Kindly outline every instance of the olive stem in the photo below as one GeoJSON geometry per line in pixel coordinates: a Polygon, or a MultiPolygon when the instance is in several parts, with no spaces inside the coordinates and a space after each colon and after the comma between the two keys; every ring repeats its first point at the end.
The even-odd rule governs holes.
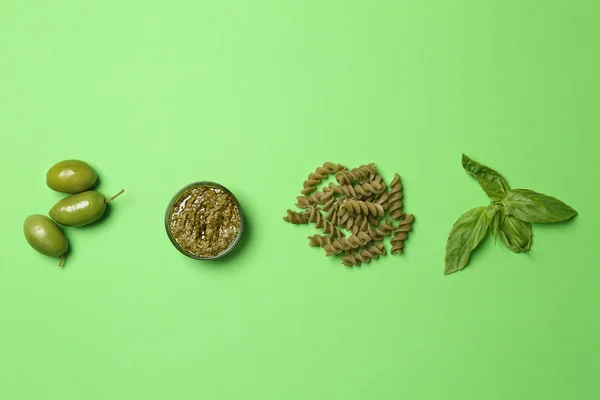
{"type": "Polygon", "coordinates": [[[65,256],[63,253],[60,257],[60,258],[58,266],[60,268],[62,268],[64,263],[65,257],[65,256]]]}
{"type": "Polygon", "coordinates": [[[119,196],[123,193],[124,193],[125,190],[123,188],[122,190],[113,196],[105,200],[105,204],[106,204],[113,200],[119,196]]]}

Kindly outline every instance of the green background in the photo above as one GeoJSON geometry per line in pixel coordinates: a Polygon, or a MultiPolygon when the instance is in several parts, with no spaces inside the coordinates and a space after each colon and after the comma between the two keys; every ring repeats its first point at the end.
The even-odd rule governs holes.
{"type": "Polygon", "coordinates": [[[597,399],[600,349],[598,241],[598,69],[600,8],[595,1],[263,1],[41,1],[3,0],[0,4],[0,134],[3,219],[0,234],[0,399],[153,399],[176,398],[235,399],[597,399]],[[397,170],[403,177],[407,210],[417,219],[403,257],[387,257],[358,269],[348,269],[305,243],[314,228],[285,225],[281,218],[292,205],[308,173],[326,160],[353,166],[374,161],[389,180],[397,170]],[[451,226],[462,211],[489,202],[481,189],[460,167],[461,152],[502,172],[513,187],[529,188],[558,197],[580,212],[571,223],[535,227],[531,254],[515,255],[489,237],[464,272],[443,276],[444,245],[451,226]],[[247,234],[238,252],[219,262],[196,262],[176,252],[164,233],[163,214],[171,195],[189,182],[208,179],[225,184],[238,196],[247,214],[247,234]],[[125,187],[105,221],[84,229],[66,229],[73,250],[64,268],[29,248],[22,235],[22,222],[30,213],[45,213],[61,196],[45,187],[45,172],[56,160],[82,158],[97,168],[102,180],[99,190],[108,196],[125,187]]]}

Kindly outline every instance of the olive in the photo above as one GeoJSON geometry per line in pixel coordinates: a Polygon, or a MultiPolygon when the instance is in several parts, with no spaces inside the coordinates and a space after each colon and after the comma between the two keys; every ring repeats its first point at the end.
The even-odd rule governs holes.
{"type": "Polygon", "coordinates": [[[87,190],[93,186],[97,179],[97,175],[93,168],[85,162],[77,160],[65,160],[57,163],[48,170],[46,176],[46,182],[48,187],[56,191],[71,194],[79,193],[87,190]]]}
{"type": "Polygon", "coordinates": [[[62,199],[56,203],[49,213],[50,217],[59,224],[67,226],[81,226],[89,224],[100,218],[106,209],[106,204],[122,194],[125,190],[122,190],[111,198],[107,199],[101,193],[94,191],[88,191],[72,195],[62,199]]]}
{"type": "Polygon", "coordinates": [[[64,255],[68,248],[68,242],[63,232],[57,224],[48,217],[41,215],[31,215],[24,221],[24,233],[27,241],[34,249],[43,254],[53,257],[60,257],[59,268],[63,265],[64,255]]]}

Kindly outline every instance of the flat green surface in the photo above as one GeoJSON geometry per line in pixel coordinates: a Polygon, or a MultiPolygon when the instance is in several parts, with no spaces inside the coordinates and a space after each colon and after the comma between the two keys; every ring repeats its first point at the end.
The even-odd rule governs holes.
{"type": "Polygon", "coordinates": [[[599,38],[600,8],[595,1],[164,1],[1,1],[0,6],[0,164],[3,218],[0,233],[0,399],[17,399],[599,399],[600,309],[598,252],[599,38]],[[397,171],[403,175],[407,210],[418,218],[402,258],[387,257],[360,269],[348,269],[305,244],[314,228],[285,225],[280,218],[293,203],[307,174],[325,160],[355,165],[375,160],[388,180],[397,171]],[[561,198],[581,213],[569,224],[535,227],[531,254],[515,255],[489,237],[464,272],[443,276],[444,243],[455,219],[470,207],[487,204],[486,196],[460,166],[462,151],[502,172],[513,186],[529,188],[561,198]],[[205,263],[185,258],[174,249],[163,230],[163,212],[173,193],[190,182],[205,179],[223,183],[238,195],[248,216],[247,234],[239,252],[221,262],[205,263]],[[60,196],[45,187],[45,170],[65,157],[86,160],[99,170],[103,194],[127,190],[111,207],[110,217],[94,227],[66,230],[73,249],[63,270],[28,247],[20,230],[27,214],[47,212],[60,196]]]}

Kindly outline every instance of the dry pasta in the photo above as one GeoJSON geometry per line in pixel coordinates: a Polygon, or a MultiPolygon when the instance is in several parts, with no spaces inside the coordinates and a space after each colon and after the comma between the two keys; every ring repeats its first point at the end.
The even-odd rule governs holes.
{"type": "Polygon", "coordinates": [[[344,234],[340,231],[338,227],[334,225],[330,222],[324,219],[320,211],[314,207],[310,207],[308,210],[309,216],[308,221],[315,224],[316,228],[322,229],[324,234],[329,234],[332,239],[344,237],[344,234]]]}
{"type": "Polygon", "coordinates": [[[332,196],[331,195],[330,199],[323,203],[322,208],[323,211],[328,212],[332,210],[333,209],[337,209],[338,207],[338,203],[339,201],[332,196]]]}
{"type": "Polygon", "coordinates": [[[392,246],[390,253],[393,254],[398,254],[398,255],[403,253],[404,243],[408,236],[408,232],[412,229],[412,223],[414,220],[414,215],[410,214],[405,214],[395,231],[393,236],[390,242],[392,246]]]}
{"type": "Polygon", "coordinates": [[[376,167],[372,163],[367,165],[361,165],[360,167],[352,169],[348,171],[342,171],[337,173],[335,177],[339,184],[351,184],[355,182],[361,183],[367,180],[371,180],[376,177],[378,172],[376,167]]]}
{"type": "Polygon", "coordinates": [[[321,198],[324,194],[321,192],[317,192],[316,194],[312,194],[307,196],[297,196],[297,201],[296,206],[299,208],[305,209],[309,207],[310,206],[315,206],[313,205],[321,204],[321,198]]]}
{"type": "Polygon", "coordinates": [[[324,218],[329,221],[335,224],[335,225],[339,225],[338,208],[336,207],[332,207],[326,214],[324,218]]]}
{"type": "Polygon", "coordinates": [[[325,179],[331,174],[336,174],[346,170],[346,167],[340,164],[335,164],[328,162],[324,162],[323,166],[317,167],[315,171],[309,174],[308,178],[304,181],[303,186],[303,190],[300,192],[304,195],[308,195],[315,191],[317,186],[325,179]]]}
{"type": "Polygon", "coordinates": [[[347,230],[350,230],[352,226],[354,223],[355,218],[344,208],[340,208],[337,214],[338,220],[338,225],[347,230]]]}
{"type": "Polygon", "coordinates": [[[303,185],[302,196],[298,196],[296,205],[301,211],[287,210],[284,220],[296,225],[312,223],[324,233],[308,236],[309,246],[323,248],[327,256],[340,256],[343,264],[350,267],[357,266],[386,254],[386,250],[381,240],[390,236],[391,254],[402,254],[408,234],[412,227],[414,216],[403,212],[403,186],[399,175],[395,174],[388,186],[373,163],[348,170],[343,165],[327,162],[309,174],[303,185]],[[316,189],[331,175],[335,176],[336,183],[332,182],[324,186],[320,192],[316,189]],[[345,231],[351,232],[350,237],[345,237],[345,231]]]}
{"type": "Polygon", "coordinates": [[[342,185],[336,185],[333,183],[331,183],[323,189],[324,193],[334,192],[335,194],[342,195],[346,196],[348,198],[359,199],[363,199],[367,197],[373,197],[381,192],[385,187],[380,183],[376,181],[369,182],[365,182],[361,184],[353,185],[348,184],[342,185]]]}
{"type": "Polygon", "coordinates": [[[389,201],[388,203],[389,196],[389,192],[386,190],[384,190],[374,202],[377,204],[381,205],[384,210],[387,211],[389,208],[389,201]]]}
{"type": "Polygon", "coordinates": [[[400,178],[400,176],[396,173],[390,185],[389,200],[389,211],[390,217],[394,220],[399,221],[402,217],[403,213],[402,209],[403,203],[403,199],[402,184],[400,178]]]}
{"type": "Polygon", "coordinates": [[[332,243],[332,239],[328,236],[323,235],[315,234],[316,235],[308,236],[309,246],[314,247],[323,247],[328,244],[332,243]]]}
{"type": "Polygon", "coordinates": [[[384,213],[383,207],[375,203],[370,202],[366,202],[358,200],[345,200],[341,207],[346,209],[348,213],[355,215],[363,214],[367,216],[371,215],[379,218],[383,217],[384,213]]]}
{"type": "Polygon", "coordinates": [[[381,255],[385,255],[386,251],[382,243],[375,244],[377,245],[372,245],[354,254],[342,256],[342,263],[347,266],[359,266],[361,263],[366,262],[368,263],[372,259],[378,258],[381,255]]]}
{"type": "Polygon", "coordinates": [[[330,256],[335,254],[339,254],[346,251],[365,245],[372,240],[369,235],[363,232],[359,232],[358,235],[352,235],[347,238],[341,238],[336,240],[332,240],[331,243],[327,244],[323,246],[327,256],[330,256]]]}
{"type": "Polygon", "coordinates": [[[309,220],[308,215],[306,212],[296,212],[288,209],[287,211],[287,215],[283,217],[283,221],[289,222],[293,224],[307,224],[309,220]]]}
{"type": "Polygon", "coordinates": [[[395,228],[391,220],[388,219],[388,220],[381,223],[376,229],[379,234],[379,235],[384,236],[382,237],[389,236],[395,229],[395,228]]]}
{"type": "Polygon", "coordinates": [[[364,225],[366,226],[361,226],[361,231],[366,233],[370,236],[372,241],[380,241],[385,237],[391,235],[396,228],[389,219],[388,220],[376,226],[369,224],[364,225]]]}

